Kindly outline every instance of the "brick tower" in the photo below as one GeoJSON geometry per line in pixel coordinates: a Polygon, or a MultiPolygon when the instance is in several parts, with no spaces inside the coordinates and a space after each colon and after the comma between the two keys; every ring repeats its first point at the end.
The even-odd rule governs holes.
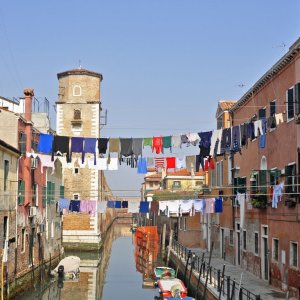
{"type": "MultiPolygon", "coordinates": [[[[59,84],[58,99],[56,103],[57,111],[57,134],[64,136],[74,136],[100,138],[100,113],[101,109],[100,92],[100,85],[103,78],[101,74],[80,68],[63,72],[57,74],[59,84]]],[[[79,200],[93,200],[100,201],[100,183],[102,179],[102,173],[95,169],[89,169],[87,165],[83,168],[79,165],[82,160],[75,157],[72,158],[72,164],[64,164],[64,176],[65,198],[79,200]]],[[[74,248],[88,249],[97,248],[101,242],[100,225],[100,217],[96,216],[90,216],[86,214],[75,214],[64,215],[63,222],[63,234],[64,246],[67,248],[74,248]]]]}

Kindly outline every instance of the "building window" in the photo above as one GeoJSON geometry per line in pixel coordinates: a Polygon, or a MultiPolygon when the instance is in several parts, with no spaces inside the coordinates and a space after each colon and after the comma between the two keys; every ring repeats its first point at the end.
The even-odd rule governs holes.
{"type": "Polygon", "coordinates": [[[221,116],[217,118],[217,129],[221,129],[223,126],[223,120],[222,116],[221,116]]]}
{"type": "Polygon", "coordinates": [[[188,218],[184,217],[183,218],[183,230],[186,231],[187,230],[187,226],[186,219],[188,218]]]}
{"type": "Polygon", "coordinates": [[[37,205],[38,207],[38,184],[34,183],[33,186],[33,191],[32,200],[36,207],[37,205]]]}
{"type": "Polygon", "coordinates": [[[179,230],[182,230],[182,219],[180,216],[178,219],[178,226],[179,230]]]}
{"type": "Polygon", "coordinates": [[[243,230],[243,250],[247,250],[247,234],[246,230],[243,230]]]}
{"type": "Polygon", "coordinates": [[[21,153],[22,154],[26,154],[26,140],[27,138],[25,133],[21,132],[19,132],[19,149],[21,153]]]}
{"type": "Polygon", "coordinates": [[[229,185],[232,184],[232,158],[230,155],[228,158],[228,163],[227,161],[228,167],[228,183],[229,185]]]}
{"type": "Polygon", "coordinates": [[[76,120],[81,120],[81,110],[77,109],[75,109],[74,112],[73,119],[76,120]]]}
{"type": "Polygon", "coordinates": [[[292,163],[285,167],[285,176],[286,178],[285,191],[287,195],[287,197],[294,197],[296,193],[297,189],[296,182],[296,164],[294,163],[292,163]]]}
{"type": "Polygon", "coordinates": [[[259,120],[267,118],[266,117],[266,109],[265,108],[261,108],[260,110],[259,108],[258,115],[259,120]]]}
{"type": "Polygon", "coordinates": [[[300,83],[297,83],[295,86],[295,114],[298,115],[300,114],[300,83]]]}
{"type": "Polygon", "coordinates": [[[295,89],[291,88],[287,90],[287,121],[288,121],[294,118],[294,90],[295,89]]]}
{"type": "Polygon", "coordinates": [[[80,198],[80,194],[79,193],[75,193],[74,195],[73,193],[73,200],[79,200],[80,198]]]}
{"type": "Polygon", "coordinates": [[[149,185],[152,189],[153,186],[153,182],[150,182],[149,185]]]}
{"type": "Polygon", "coordinates": [[[259,251],[259,236],[258,232],[255,232],[254,235],[255,235],[254,238],[255,236],[255,241],[254,250],[256,255],[258,255],[259,251]]]}
{"type": "Polygon", "coordinates": [[[270,116],[275,116],[276,112],[276,101],[274,100],[270,102],[270,116]]]}
{"type": "Polygon", "coordinates": [[[79,174],[79,168],[74,168],[74,174],[79,174]]]}
{"type": "Polygon", "coordinates": [[[181,182],[179,181],[174,181],[173,184],[173,189],[180,189],[181,187],[181,182]]]}
{"type": "Polygon", "coordinates": [[[216,165],[216,186],[220,186],[220,162],[217,162],[216,165]]]}
{"type": "Polygon", "coordinates": [[[279,240],[275,238],[272,241],[272,245],[273,243],[272,248],[273,251],[272,256],[273,260],[278,262],[279,258],[279,240]]]}
{"type": "Polygon", "coordinates": [[[229,244],[232,245],[233,245],[234,241],[233,242],[234,231],[232,230],[230,230],[229,240],[229,244]]]}
{"type": "Polygon", "coordinates": [[[21,252],[24,252],[25,251],[25,247],[26,237],[25,228],[22,228],[21,244],[21,252]]]}
{"type": "Polygon", "coordinates": [[[8,182],[9,166],[9,162],[8,160],[4,160],[4,191],[7,191],[8,187],[8,182]]]}
{"type": "Polygon", "coordinates": [[[73,96],[81,96],[82,94],[82,90],[81,86],[77,85],[76,84],[73,88],[73,96]]]}
{"type": "Polygon", "coordinates": [[[271,169],[270,174],[270,185],[276,185],[279,177],[281,175],[281,171],[276,168],[272,168],[274,169],[271,169]]]}
{"type": "Polygon", "coordinates": [[[210,175],[211,173],[211,186],[214,187],[215,185],[215,170],[211,170],[210,173],[211,171],[210,175]]]}
{"type": "Polygon", "coordinates": [[[223,159],[220,163],[220,187],[222,187],[224,182],[223,181],[223,172],[224,166],[224,162],[223,159]]]}
{"type": "Polygon", "coordinates": [[[298,243],[294,242],[290,242],[290,265],[294,267],[298,267],[298,243]]]}

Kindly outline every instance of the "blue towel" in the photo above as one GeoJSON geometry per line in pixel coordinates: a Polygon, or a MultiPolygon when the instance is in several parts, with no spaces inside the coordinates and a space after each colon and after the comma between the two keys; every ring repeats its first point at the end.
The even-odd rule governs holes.
{"type": "Polygon", "coordinates": [[[122,208],[128,208],[128,201],[122,201],[122,208]]]}
{"type": "Polygon", "coordinates": [[[220,198],[215,198],[215,213],[222,213],[223,211],[223,202],[222,197],[218,197],[220,198]]]}
{"type": "Polygon", "coordinates": [[[94,165],[96,165],[96,143],[97,139],[95,138],[85,138],[84,143],[83,157],[85,154],[86,153],[90,153],[94,154],[94,165]]]}
{"type": "Polygon", "coordinates": [[[107,201],[107,208],[115,208],[115,201],[107,201]]]}
{"type": "Polygon", "coordinates": [[[70,203],[69,210],[75,212],[79,212],[80,210],[80,200],[71,200],[70,203]]]}
{"type": "Polygon", "coordinates": [[[72,137],[71,140],[71,154],[72,156],[72,152],[77,153],[81,153],[82,155],[82,163],[84,163],[84,159],[83,146],[84,138],[80,137],[72,137]]]}
{"type": "Polygon", "coordinates": [[[121,201],[115,201],[115,208],[121,208],[121,201]]]}
{"type": "Polygon", "coordinates": [[[147,163],[146,158],[142,158],[142,157],[138,159],[137,166],[137,170],[138,174],[146,174],[147,172],[147,163]]]}
{"type": "Polygon", "coordinates": [[[141,202],[140,203],[140,213],[148,213],[149,211],[149,202],[143,201],[141,202]]]}
{"type": "Polygon", "coordinates": [[[70,201],[69,199],[61,198],[59,200],[59,208],[61,212],[63,209],[69,209],[70,205],[70,201]]]}
{"type": "Polygon", "coordinates": [[[46,134],[42,134],[41,132],[39,142],[37,149],[37,151],[47,154],[51,154],[52,153],[53,135],[46,134]]]}

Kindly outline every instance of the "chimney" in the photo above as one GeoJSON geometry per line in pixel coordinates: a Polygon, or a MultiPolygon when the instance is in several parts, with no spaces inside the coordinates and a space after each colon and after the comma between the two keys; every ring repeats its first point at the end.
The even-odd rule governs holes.
{"type": "Polygon", "coordinates": [[[30,122],[32,118],[32,98],[34,95],[34,90],[31,88],[26,88],[25,90],[24,88],[25,102],[25,118],[27,122],[30,122]]]}

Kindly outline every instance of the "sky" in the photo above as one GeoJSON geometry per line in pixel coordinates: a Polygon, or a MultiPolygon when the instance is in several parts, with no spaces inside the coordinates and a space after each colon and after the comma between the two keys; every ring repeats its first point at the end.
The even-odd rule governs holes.
{"type": "MultiPolygon", "coordinates": [[[[215,117],[218,101],[222,99],[238,100],[288,49],[300,35],[299,11],[300,1],[296,0],[251,0],[246,1],[236,0],[119,0],[25,1],[18,0],[1,3],[0,11],[0,95],[9,98],[22,96],[24,87],[34,87],[36,97],[40,99],[47,97],[51,105],[52,126],[55,127],[55,113],[53,105],[57,99],[58,85],[56,74],[62,71],[79,67],[80,62],[83,68],[102,73],[101,98],[103,108],[108,111],[107,125],[102,128],[102,136],[121,137],[139,137],[196,132],[215,129],[215,117]]],[[[106,176],[113,190],[122,189],[138,190],[144,177],[136,175],[136,170],[123,168],[118,172],[111,172],[106,176]]]]}

